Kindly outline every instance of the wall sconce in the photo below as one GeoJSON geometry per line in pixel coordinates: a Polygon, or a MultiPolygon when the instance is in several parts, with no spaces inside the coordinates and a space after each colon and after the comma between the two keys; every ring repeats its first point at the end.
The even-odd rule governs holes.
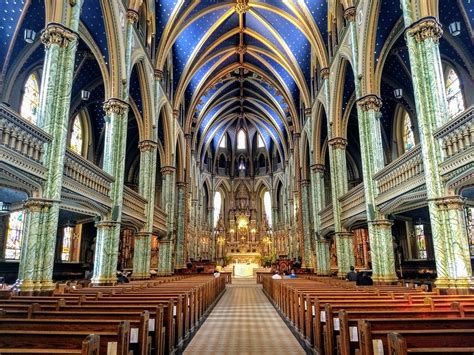
{"type": "Polygon", "coordinates": [[[395,98],[397,99],[401,99],[403,96],[403,89],[399,88],[398,88],[393,91],[393,93],[395,98]]]}
{"type": "Polygon", "coordinates": [[[34,42],[36,36],[36,32],[30,29],[25,29],[24,34],[24,38],[25,42],[29,43],[30,44],[34,42]]]}
{"type": "Polygon", "coordinates": [[[457,36],[460,34],[461,30],[461,23],[458,21],[456,21],[449,24],[448,29],[449,27],[449,32],[450,32],[452,36],[457,36]]]}
{"type": "Polygon", "coordinates": [[[90,92],[86,90],[81,90],[81,99],[85,101],[89,100],[90,96],[90,92]]]}

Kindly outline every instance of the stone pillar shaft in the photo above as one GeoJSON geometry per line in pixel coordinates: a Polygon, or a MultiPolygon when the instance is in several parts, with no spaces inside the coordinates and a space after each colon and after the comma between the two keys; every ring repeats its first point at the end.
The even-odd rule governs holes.
{"type": "Polygon", "coordinates": [[[24,230],[18,278],[21,282],[21,292],[27,293],[44,292],[50,292],[55,289],[52,281],[62,185],[65,152],[67,143],[69,117],[70,99],[78,39],[77,33],[82,2],[79,0],[72,6],[69,21],[70,28],[54,23],[49,23],[42,35],[42,41],[45,46],[45,58],[38,116],[38,126],[42,128],[53,137],[51,142],[46,145],[43,163],[46,169],[46,175],[41,198],[28,200],[25,205],[27,216],[24,230]]]}
{"type": "Polygon", "coordinates": [[[185,268],[185,219],[184,206],[186,202],[185,200],[186,188],[186,183],[182,182],[178,182],[177,187],[177,220],[176,243],[176,258],[175,269],[185,268]]]}
{"type": "Polygon", "coordinates": [[[165,275],[172,273],[174,269],[173,260],[174,227],[175,195],[175,168],[171,166],[165,166],[161,169],[163,181],[163,192],[162,197],[163,201],[162,205],[167,216],[167,235],[160,242],[158,274],[165,275]]]}
{"type": "Polygon", "coordinates": [[[309,200],[309,196],[310,182],[307,180],[301,182],[301,195],[302,205],[301,205],[303,221],[304,252],[304,256],[303,260],[306,260],[304,266],[307,268],[314,268],[312,253],[312,247],[311,234],[312,230],[311,226],[310,217],[311,212],[309,200]]]}
{"type": "Polygon", "coordinates": [[[436,283],[439,288],[459,288],[466,289],[472,282],[472,269],[469,256],[467,229],[462,227],[465,223],[464,217],[462,213],[462,203],[458,197],[445,196],[444,185],[441,174],[442,153],[439,142],[433,134],[437,128],[448,120],[447,102],[439,48],[439,40],[443,32],[440,25],[435,18],[429,17],[417,20],[413,18],[412,5],[408,0],[401,0],[406,30],[405,35],[409,53],[417,114],[426,186],[437,272],[438,277],[436,283]]]}

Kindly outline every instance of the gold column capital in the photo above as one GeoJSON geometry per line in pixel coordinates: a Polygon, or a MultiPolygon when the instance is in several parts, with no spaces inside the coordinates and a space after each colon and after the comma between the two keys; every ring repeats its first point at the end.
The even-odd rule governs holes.
{"type": "Polygon", "coordinates": [[[104,102],[103,108],[106,114],[107,115],[116,114],[121,115],[125,113],[128,109],[129,105],[125,101],[115,98],[111,98],[104,102]]]}
{"type": "Polygon", "coordinates": [[[441,25],[435,17],[426,17],[417,21],[407,28],[405,33],[409,36],[414,37],[417,42],[423,41],[429,38],[433,39],[434,42],[438,43],[443,34],[443,31],[441,25]]]}
{"type": "Polygon", "coordinates": [[[176,169],[175,167],[171,166],[163,166],[161,169],[162,176],[163,175],[169,175],[174,173],[176,169]]]}
{"type": "Polygon", "coordinates": [[[352,7],[348,7],[344,12],[344,18],[349,22],[354,22],[355,20],[356,14],[356,10],[355,6],[350,6],[352,7]]]}
{"type": "Polygon", "coordinates": [[[320,164],[314,164],[309,167],[311,168],[313,172],[318,173],[324,173],[326,169],[325,166],[326,165],[320,164]]]}
{"type": "Polygon", "coordinates": [[[439,209],[444,210],[459,210],[463,211],[465,206],[464,200],[459,196],[455,195],[453,196],[446,196],[438,198],[431,199],[439,209]]]}
{"type": "Polygon", "coordinates": [[[158,144],[157,142],[150,140],[143,140],[138,143],[138,147],[141,152],[151,151],[157,148],[158,144]]]}
{"type": "Polygon", "coordinates": [[[329,78],[330,70],[327,66],[326,68],[322,68],[320,71],[320,74],[323,80],[329,78]]]}
{"type": "Polygon", "coordinates": [[[363,111],[367,111],[372,110],[378,112],[379,112],[383,104],[381,98],[380,99],[377,95],[371,94],[364,96],[357,100],[358,105],[363,111]]]}
{"type": "Polygon", "coordinates": [[[236,4],[234,6],[235,12],[239,14],[244,14],[251,9],[248,3],[248,0],[236,0],[236,4]]]}
{"type": "Polygon", "coordinates": [[[31,198],[24,202],[23,207],[27,210],[31,211],[32,212],[41,212],[48,209],[52,207],[55,202],[60,204],[60,201],[46,199],[36,198],[31,198]]]}
{"type": "Polygon", "coordinates": [[[156,80],[160,80],[160,82],[163,78],[163,71],[158,69],[155,69],[154,71],[154,75],[156,80]]]}
{"type": "Polygon", "coordinates": [[[58,23],[50,22],[44,30],[41,36],[41,40],[47,49],[54,44],[61,46],[59,47],[64,47],[68,46],[72,42],[78,40],[78,35],[72,30],[58,23]]]}
{"type": "Polygon", "coordinates": [[[127,12],[127,19],[128,23],[132,25],[138,22],[139,18],[139,13],[133,9],[128,9],[127,12]]]}
{"type": "Polygon", "coordinates": [[[342,137],[335,137],[328,140],[328,144],[334,149],[346,149],[347,143],[347,139],[346,139],[342,137]]]}

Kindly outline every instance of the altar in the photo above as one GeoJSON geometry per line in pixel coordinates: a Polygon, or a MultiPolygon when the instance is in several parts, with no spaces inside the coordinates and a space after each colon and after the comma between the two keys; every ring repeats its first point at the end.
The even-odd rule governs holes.
{"type": "Polygon", "coordinates": [[[260,267],[259,263],[260,259],[260,253],[230,253],[226,255],[230,258],[231,264],[228,266],[232,266],[233,276],[236,277],[251,277],[255,276],[256,270],[260,267]]]}

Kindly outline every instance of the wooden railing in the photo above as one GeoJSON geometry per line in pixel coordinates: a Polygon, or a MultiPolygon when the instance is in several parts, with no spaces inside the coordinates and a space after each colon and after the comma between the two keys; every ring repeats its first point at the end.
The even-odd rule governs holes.
{"type": "Polygon", "coordinates": [[[321,221],[321,229],[325,229],[333,225],[334,224],[333,211],[332,204],[330,204],[324,208],[320,213],[321,221]]]}
{"type": "Polygon", "coordinates": [[[166,230],[166,214],[159,206],[155,206],[154,211],[154,223],[153,228],[158,230],[159,231],[165,232],[166,230]]]}

